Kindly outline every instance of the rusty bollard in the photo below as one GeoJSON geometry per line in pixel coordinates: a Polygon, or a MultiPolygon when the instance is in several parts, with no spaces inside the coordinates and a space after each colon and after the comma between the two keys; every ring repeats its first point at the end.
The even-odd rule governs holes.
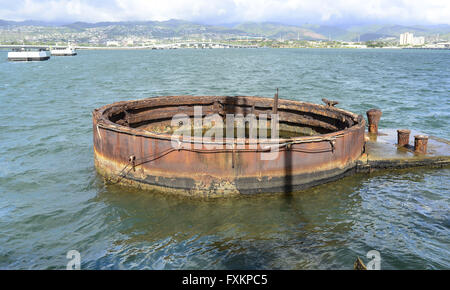
{"type": "Polygon", "coordinates": [[[366,112],[368,118],[369,128],[369,133],[379,134],[378,133],[378,124],[380,120],[382,113],[380,110],[376,109],[371,109],[366,112]]]}
{"type": "Polygon", "coordinates": [[[406,129],[399,129],[398,131],[397,129],[398,137],[398,146],[403,147],[408,145],[409,143],[410,134],[410,130],[406,129]]]}
{"type": "Polygon", "coordinates": [[[414,151],[417,153],[426,154],[427,152],[427,150],[428,136],[424,135],[417,135],[415,136],[414,151]]]}

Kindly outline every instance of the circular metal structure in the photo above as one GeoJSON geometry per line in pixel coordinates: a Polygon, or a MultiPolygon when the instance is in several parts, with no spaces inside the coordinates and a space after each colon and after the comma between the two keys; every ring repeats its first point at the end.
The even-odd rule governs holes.
{"type": "Polygon", "coordinates": [[[334,180],[354,171],[356,167],[356,162],[364,150],[364,138],[365,122],[362,116],[337,108],[329,101],[324,105],[274,98],[239,96],[165,96],[139,100],[119,102],[104,106],[93,111],[93,129],[95,165],[98,172],[111,182],[130,185],[141,188],[194,196],[216,197],[241,194],[290,192],[334,180]],[[174,132],[181,127],[183,122],[178,122],[179,114],[193,120],[194,126],[197,118],[203,131],[206,118],[211,115],[218,116],[224,120],[230,115],[256,118],[260,123],[268,115],[267,123],[277,116],[281,136],[262,140],[248,134],[243,138],[217,138],[205,143],[201,135],[174,138],[174,132]],[[278,151],[269,158],[261,157],[275,149],[278,151]]]}

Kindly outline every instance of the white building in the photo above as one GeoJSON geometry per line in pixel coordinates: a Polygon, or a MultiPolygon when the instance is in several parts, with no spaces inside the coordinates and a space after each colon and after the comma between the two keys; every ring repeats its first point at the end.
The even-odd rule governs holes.
{"type": "Polygon", "coordinates": [[[404,33],[400,34],[400,45],[404,45],[413,44],[413,40],[414,38],[413,33],[405,32],[407,33],[404,33]]]}
{"type": "Polygon", "coordinates": [[[119,46],[119,42],[117,41],[107,41],[106,44],[108,46],[119,46]]]}
{"type": "Polygon", "coordinates": [[[435,46],[438,48],[446,48],[450,49],[450,42],[443,42],[441,43],[437,43],[435,46]]]}
{"type": "Polygon", "coordinates": [[[413,43],[411,44],[416,45],[423,45],[425,43],[425,39],[422,35],[422,37],[413,37],[413,43]]]}
{"type": "Polygon", "coordinates": [[[400,34],[400,45],[423,45],[425,42],[425,37],[421,36],[422,37],[414,37],[413,33],[405,32],[407,33],[400,34]]]}

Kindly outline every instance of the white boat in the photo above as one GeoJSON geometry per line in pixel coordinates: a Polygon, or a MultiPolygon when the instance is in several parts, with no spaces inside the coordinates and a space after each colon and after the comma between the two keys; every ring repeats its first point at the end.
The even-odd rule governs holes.
{"type": "Polygon", "coordinates": [[[77,55],[77,54],[74,47],[68,46],[69,47],[57,48],[52,48],[50,51],[51,55],[54,56],[72,56],[77,55]]]}
{"type": "Polygon", "coordinates": [[[19,49],[13,49],[13,51],[9,52],[8,53],[8,60],[11,61],[42,61],[50,59],[50,55],[49,51],[41,49],[29,49],[21,48],[19,49]]]}

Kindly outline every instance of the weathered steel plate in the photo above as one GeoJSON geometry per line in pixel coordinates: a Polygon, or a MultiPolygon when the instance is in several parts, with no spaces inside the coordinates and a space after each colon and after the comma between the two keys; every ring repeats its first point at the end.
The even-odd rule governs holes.
{"type": "MultiPolygon", "coordinates": [[[[356,162],[364,150],[364,138],[365,122],[363,117],[335,107],[288,100],[278,100],[279,123],[288,128],[298,127],[309,132],[321,132],[311,136],[303,136],[267,140],[267,144],[281,144],[278,156],[273,160],[261,160],[261,151],[251,149],[258,140],[246,138],[244,148],[238,149],[210,150],[202,143],[198,149],[177,149],[172,146],[171,135],[151,130],[153,124],[166,124],[175,114],[182,113],[194,117],[194,106],[201,106],[203,115],[216,113],[222,116],[229,114],[254,114],[258,117],[262,114],[270,114],[273,110],[273,99],[261,97],[231,96],[165,96],[110,104],[93,111],[93,125],[95,165],[99,173],[112,182],[134,186],[144,189],[153,189],[193,196],[215,197],[242,194],[277,192],[290,192],[336,179],[355,170],[356,162]]],[[[196,136],[182,142],[192,144],[201,142],[196,136]]]]}

